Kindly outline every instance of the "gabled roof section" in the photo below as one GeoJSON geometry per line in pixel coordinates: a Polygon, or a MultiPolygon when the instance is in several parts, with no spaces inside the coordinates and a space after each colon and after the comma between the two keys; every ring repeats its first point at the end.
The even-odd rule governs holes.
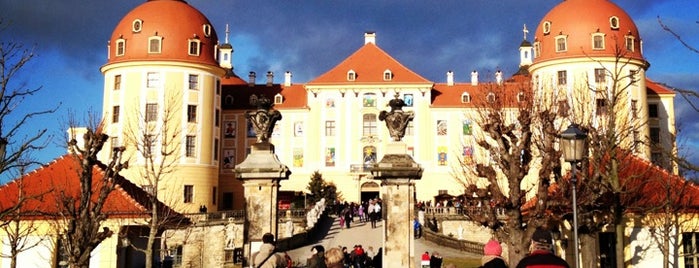
{"type": "Polygon", "coordinates": [[[308,86],[330,84],[366,84],[387,83],[394,84],[417,83],[433,83],[404,66],[380,48],[375,43],[367,43],[335,67],[308,83],[308,86]],[[348,81],[347,74],[352,69],[356,74],[356,79],[353,81],[348,81]],[[393,75],[391,81],[384,80],[384,71],[390,70],[393,75]]]}
{"type": "MultiPolygon", "coordinates": [[[[0,187],[0,210],[6,210],[17,205],[20,194],[27,199],[21,205],[22,217],[36,219],[52,219],[60,216],[62,197],[67,196],[79,199],[80,187],[80,163],[78,157],[67,154],[38,169],[31,172],[0,187]]],[[[149,194],[139,187],[120,175],[113,180],[116,185],[114,190],[108,196],[102,211],[112,218],[141,218],[150,216],[149,208],[150,208],[149,194]]],[[[92,188],[94,193],[98,191],[104,180],[105,165],[100,163],[92,169],[93,179],[92,188]]],[[[168,217],[184,218],[183,216],[162,203],[158,201],[158,210],[162,213],[167,213],[168,217]]]]}

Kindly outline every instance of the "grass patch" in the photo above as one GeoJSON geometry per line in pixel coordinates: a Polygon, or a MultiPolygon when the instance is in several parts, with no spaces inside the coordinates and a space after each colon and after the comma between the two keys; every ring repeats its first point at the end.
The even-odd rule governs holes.
{"type": "Polygon", "coordinates": [[[443,266],[441,267],[447,267],[448,264],[453,264],[458,268],[476,268],[480,266],[481,265],[480,260],[480,258],[449,258],[445,257],[443,261],[443,266]]]}

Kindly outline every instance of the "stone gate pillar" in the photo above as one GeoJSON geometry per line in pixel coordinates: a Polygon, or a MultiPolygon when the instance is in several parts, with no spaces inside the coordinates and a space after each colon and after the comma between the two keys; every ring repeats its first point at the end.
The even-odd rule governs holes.
{"type": "Polygon", "coordinates": [[[251,254],[257,251],[255,247],[260,245],[264,233],[271,233],[278,239],[278,192],[280,185],[280,181],[288,179],[291,173],[288,167],[280,162],[274,151],[274,145],[267,141],[277,120],[281,120],[281,114],[277,111],[272,109],[273,104],[263,96],[258,97],[253,95],[250,100],[251,104],[259,108],[255,111],[249,111],[246,115],[247,119],[251,121],[257,137],[257,143],[251,145],[251,151],[244,161],[235,167],[235,172],[238,179],[242,181],[244,189],[245,204],[244,243],[244,257],[246,261],[250,259],[251,254]]]}
{"type": "Polygon", "coordinates": [[[383,158],[370,169],[374,179],[381,180],[381,192],[385,217],[383,237],[384,244],[383,251],[383,267],[416,267],[414,253],[414,242],[412,222],[415,216],[414,210],[415,206],[414,192],[415,180],[421,179],[423,170],[407,153],[407,145],[401,141],[407,124],[413,117],[413,112],[405,112],[401,109],[405,104],[396,93],[396,98],[389,102],[390,112],[382,111],[379,116],[379,120],[386,120],[386,125],[393,140],[388,143],[383,158]]]}

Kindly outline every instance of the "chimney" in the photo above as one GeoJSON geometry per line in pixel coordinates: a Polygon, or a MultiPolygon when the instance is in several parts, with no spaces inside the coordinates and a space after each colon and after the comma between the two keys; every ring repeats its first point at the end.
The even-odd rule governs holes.
{"type": "Polygon", "coordinates": [[[453,71],[449,70],[446,74],[447,74],[447,85],[449,86],[453,86],[454,84],[454,75],[453,71]]]}
{"type": "Polygon", "coordinates": [[[498,85],[502,85],[503,84],[503,80],[502,73],[499,69],[497,72],[496,70],[495,76],[496,82],[498,85]]]}
{"type": "Polygon", "coordinates": [[[273,79],[274,75],[272,71],[268,71],[266,75],[267,79],[266,84],[266,86],[271,87],[273,84],[273,79]]]}
{"type": "Polygon", "coordinates": [[[249,77],[248,84],[251,88],[252,87],[255,85],[256,81],[256,73],[251,71],[250,73],[249,71],[249,77]]]}
{"type": "Polygon", "coordinates": [[[478,72],[475,70],[473,70],[471,74],[471,85],[473,86],[477,86],[478,84],[478,72]]]}
{"type": "Polygon", "coordinates": [[[285,73],[284,86],[289,87],[287,86],[291,86],[291,81],[292,73],[290,71],[286,71],[285,73]]]}
{"type": "Polygon", "coordinates": [[[376,44],[376,33],[374,32],[365,32],[364,36],[365,38],[365,44],[372,43],[372,44],[376,44]]]}

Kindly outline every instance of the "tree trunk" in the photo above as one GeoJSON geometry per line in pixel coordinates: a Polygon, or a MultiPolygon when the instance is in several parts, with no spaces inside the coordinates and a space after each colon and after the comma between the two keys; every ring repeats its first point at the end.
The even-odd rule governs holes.
{"type": "Polygon", "coordinates": [[[524,236],[525,232],[521,230],[517,229],[511,229],[512,233],[508,237],[507,243],[508,249],[508,260],[512,268],[523,258],[524,258],[529,251],[529,239],[525,239],[524,236]]]}
{"type": "MultiPolygon", "coordinates": [[[[598,258],[597,249],[597,234],[584,234],[579,236],[581,244],[580,252],[582,257],[580,259],[582,263],[580,267],[597,267],[598,258]]],[[[573,266],[574,266],[573,260],[568,262],[573,266]]],[[[574,243],[569,244],[573,245],[574,243]]]]}
{"type": "Polygon", "coordinates": [[[616,255],[616,267],[622,268],[625,267],[625,263],[624,244],[625,226],[623,221],[621,221],[615,225],[615,237],[616,243],[615,247],[616,255]]]}

